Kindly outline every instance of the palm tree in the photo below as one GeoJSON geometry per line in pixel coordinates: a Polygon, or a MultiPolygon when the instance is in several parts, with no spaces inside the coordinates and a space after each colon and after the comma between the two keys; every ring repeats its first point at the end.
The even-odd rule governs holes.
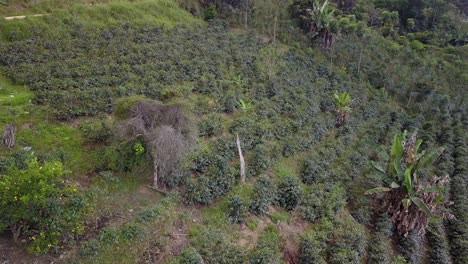
{"type": "Polygon", "coordinates": [[[349,118],[349,114],[351,111],[350,105],[351,101],[351,99],[350,95],[346,92],[339,94],[336,90],[334,94],[335,109],[337,114],[336,119],[336,126],[339,127],[345,123],[348,119],[349,118]]]}
{"type": "Polygon", "coordinates": [[[444,149],[442,148],[436,148],[429,150],[419,151],[422,141],[416,137],[416,130],[408,140],[406,137],[406,131],[394,136],[394,142],[389,155],[382,151],[380,152],[387,161],[387,165],[386,169],[374,162],[371,163],[376,172],[382,178],[384,185],[368,190],[366,194],[384,193],[379,205],[389,214],[400,235],[406,236],[409,232],[413,230],[420,235],[424,235],[430,220],[438,220],[442,218],[453,218],[453,216],[441,210],[446,205],[450,204],[450,202],[443,202],[444,198],[442,194],[449,180],[447,175],[443,177],[433,176],[427,184],[419,183],[418,173],[421,169],[431,165],[440,155],[444,149]]]}

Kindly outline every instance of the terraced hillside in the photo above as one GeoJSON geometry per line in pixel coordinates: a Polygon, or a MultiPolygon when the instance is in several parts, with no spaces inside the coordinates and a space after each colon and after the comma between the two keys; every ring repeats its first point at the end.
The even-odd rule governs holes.
{"type": "MultiPolygon", "coordinates": [[[[13,148],[0,147],[0,261],[12,262],[69,263],[465,263],[467,246],[466,155],[468,46],[449,44],[452,40],[460,44],[466,37],[466,21],[458,29],[450,23],[459,20],[456,5],[443,5],[447,12],[436,17],[432,28],[419,17],[378,1],[357,1],[351,6],[325,2],[299,1],[253,1],[248,5],[241,1],[185,1],[157,0],[113,1],[13,1],[0,9],[2,16],[43,13],[45,16],[0,21],[0,131],[11,125],[15,128],[13,148]],[[329,12],[331,26],[319,30],[318,11],[329,12]],[[310,21],[297,15],[310,6],[310,21]],[[300,28],[305,24],[313,26],[306,35],[300,28]],[[407,16],[416,24],[411,30],[407,20],[399,22],[407,16]]],[[[429,9],[431,1],[421,1],[429,9]]]]}

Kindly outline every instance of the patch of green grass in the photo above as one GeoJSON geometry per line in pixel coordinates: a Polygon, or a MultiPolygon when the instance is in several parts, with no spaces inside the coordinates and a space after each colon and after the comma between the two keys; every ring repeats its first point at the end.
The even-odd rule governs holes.
{"type": "Polygon", "coordinates": [[[276,163],[273,167],[274,174],[280,178],[284,178],[288,176],[296,177],[299,178],[299,165],[297,161],[297,157],[295,156],[293,157],[287,158],[283,158],[277,162],[276,163]]]}
{"type": "Polygon", "coordinates": [[[19,129],[17,136],[17,146],[30,146],[36,154],[47,155],[63,155],[64,163],[68,169],[72,170],[73,173],[84,173],[94,168],[94,163],[95,157],[89,152],[85,152],[82,148],[83,140],[80,132],[78,129],[62,124],[41,124],[31,129],[19,129]]]}
{"type": "Polygon", "coordinates": [[[164,235],[154,236],[154,234],[162,234],[166,232],[170,232],[171,228],[174,228],[173,221],[177,217],[176,208],[178,198],[176,194],[172,194],[160,200],[160,203],[148,208],[143,209],[135,220],[130,220],[125,224],[119,227],[112,227],[103,229],[95,238],[84,242],[78,250],[78,254],[72,257],[69,261],[76,263],[133,263],[141,257],[149,242],[157,242],[162,245],[167,242],[164,235]]]}
{"type": "MultiPolygon", "coordinates": [[[[48,15],[37,17],[27,17],[24,19],[17,19],[6,21],[0,19],[0,29],[4,39],[11,34],[18,36],[27,36],[31,34],[30,27],[33,23],[35,28],[50,29],[50,25],[54,25],[54,30],[53,34],[65,34],[68,27],[72,24],[78,24],[88,29],[105,28],[114,25],[130,24],[134,26],[160,26],[167,29],[170,29],[177,25],[183,24],[190,25],[204,25],[203,21],[195,18],[186,11],[178,6],[174,1],[168,0],[154,0],[126,1],[123,0],[119,1],[108,1],[111,3],[100,3],[91,6],[80,4],[65,5],[69,9],[44,8],[42,11],[48,15]]],[[[36,10],[41,13],[41,8],[36,10]]]]}
{"type": "Polygon", "coordinates": [[[252,231],[255,231],[258,225],[258,222],[253,219],[248,219],[250,220],[247,220],[246,224],[248,228],[252,231]]]}
{"type": "Polygon", "coordinates": [[[284,211],[286,212],[277,212],[271,213],[271,218],[274,223],[280,223],[278,222],[288,223],[290,222],[291,216],[288,212],[284,211]]]}

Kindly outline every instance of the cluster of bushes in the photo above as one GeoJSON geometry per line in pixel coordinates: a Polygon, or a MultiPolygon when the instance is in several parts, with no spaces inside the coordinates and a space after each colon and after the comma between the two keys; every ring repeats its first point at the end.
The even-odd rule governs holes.
{"type": "Polygon", "coordinates": [[[249,263],[254,264],[261,263],[265,263],[278,264],[283,263],[281,251],[282,240],[277,230],[275,225],[268,225],[261,233],[256,245],[255,249],[251,253],[249,257],[249,263]]]}
{"type": "Polygon", "coordinates": [[[46,162],[41,164],[34,158],[29,160],[25,168],[19,168],[9,167],[0,177],[0,211],[1,215],[0,232],[4,232],[8,228],[12,233],[15,242],[24,239],[31,242],[30,250],[36,253],[59,252],[65,247],[70,246],[84,230],[83,222],[84,216],[89,207],[86,201],[78,192],[77,187],[66,183],[65,178],[66,171],[60,162],[46,162]]]}
{"type": "Polygon", "coordinates": [[[170,215],[179,198],[178,198],[177,194],[171,194],[161,200],[158,204],[149,207],[139,212],[135,221],[126,224],[120,227],[108,227],[100,231],[96,238],[91,239],[83,243],[79,249],[78,255],[84,259],[88,258],[93,261],[96,261],[95,257],[100,253],[106,249],[115,246],[127,246],[130,242],[140,241],[148,235],[146,228],[149,225],[159,221],[170,215]]]}
{"type": "MultiPolygon", "coordinates": [[[[245,253],[243,249],[239,247],[225,231],[210,227],[200,227],[197,229],[192,231],[190,241],[200,256],[201,255],[205,263],[221,263],[240,264],[244,263],[245,253]]],[[[197,253],[192,252],[191,256],[197,253]]]]}
{"type": "Polygon", "coordinates": [[[307,231],[303,236],[300,244],[299,253],[299,263],[305,264],[312,263],[361,263],[365,254],[365,250],[367,243],[365,232],[362,226],[355,222],[351,217],[347,216],[341,215],[337,222],[331,222],[326,218],[322,218],[319,224],[312,229],[307,231]]]}

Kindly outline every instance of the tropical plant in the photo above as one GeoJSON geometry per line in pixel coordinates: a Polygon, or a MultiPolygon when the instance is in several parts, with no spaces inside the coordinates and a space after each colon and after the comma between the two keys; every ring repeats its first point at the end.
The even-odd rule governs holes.
{"type": "Polygon", "coordinates": [[[240,99],[239,102],[238,102],[243,112],[248,112],[251,108],[252,110],[253,106],[252,102],[245,102],[244,100],[240,99]]]}
{"type": "Polygon", "coordinates": [[[319,1],[315,1],[313,5],[313,9],[310,13],[310,17],[311,21],[310,26],[310,32],[313,38],[317,36],[322,37],[324,46],[328,49],[333,43],[333,36],[332,31],[334,16],[334,12],[335,10],[328,5],[328,0],[326,0],[321,5],[319,1]]]}
{"type": "Polygon", "coordinates": [[[376,163],[371,161],[372,166],[378,174],[383,180],[384,185],[368,190],[366,194],[384,193],[380,204],[390,216],[400,235],[406,236],[410,231],[414,231],[419,235],[424,235],[430,220],[437,220],[443,218],[452,218],[452,215],[441,210],[445,205],[450,204],[450,202],[444,202],[444,197],[442,194],[449,180],[448,175],[443,177],[433,176],[428,183],[421,183],[418,174],[421,170],[431,165],[440,155],[444,149],[442,148],[436,148],[428,150],[420,151],[420,147],[422,143],[422,139],[417,139],[416,130],[408,140],[406,136],[407,132],[405,131],[395,136],[389,157],[383,150],[379,154],[387,158],[387,168],[385,169],[376,163]]]}
{"type": "Polygon", "coordinates": [[[351,98],[349,94],[350,93],[344,92],[340,94],[336,91],[334,93],[334,102],[337,116],[336,117],[336,126],[338,127],[342,125],[347,121],[349,117],[349,113],[351,112],[351,107],[349,106],[351,102],[351,98]]]}

